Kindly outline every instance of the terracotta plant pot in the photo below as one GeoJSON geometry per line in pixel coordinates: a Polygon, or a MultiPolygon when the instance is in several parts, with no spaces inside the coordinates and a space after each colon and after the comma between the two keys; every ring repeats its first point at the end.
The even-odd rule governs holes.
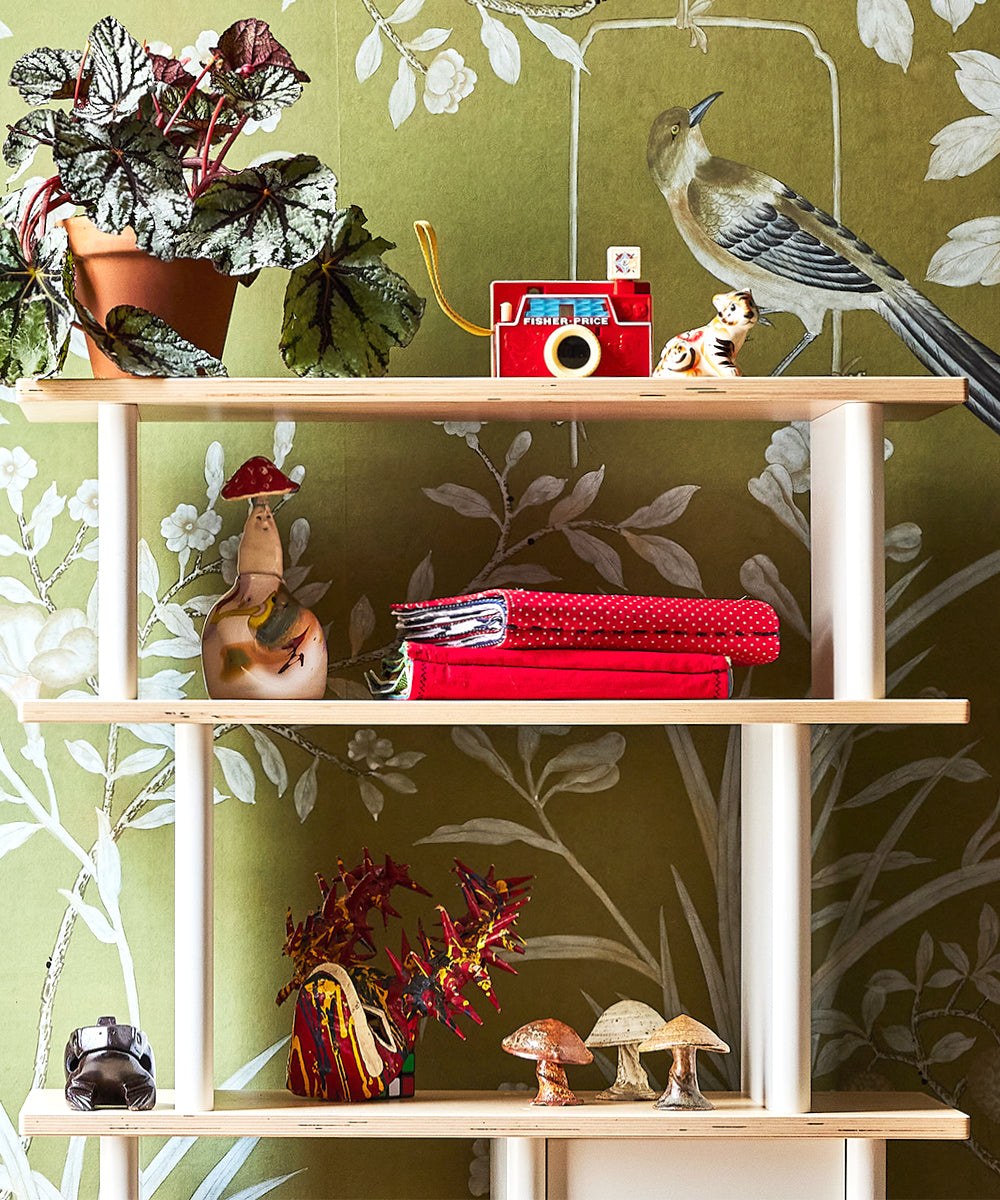
{"type": "MultiPolygon", "coordinates": [[[[59,223],[66,229],[75,264],[75,283],[79,298],[101,323],[110,309],[124,303],[140,306],[158,315],[193,344],[219,358],[223,351],[238,280],[218,272],[209,260],[179,259],[167,263],[138,248],[131,228],[117,235],[100,232],[87,217],[73,217],[59,223]]],[[[87,339],[94,378],[124,378],[128,376],[87,339]]]]}

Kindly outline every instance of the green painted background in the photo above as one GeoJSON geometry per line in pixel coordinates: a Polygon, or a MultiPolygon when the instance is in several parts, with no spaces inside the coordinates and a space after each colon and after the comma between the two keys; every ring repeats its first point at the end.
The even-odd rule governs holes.
{"type": "MultiPolygon", "coordinates": [[[[424,755],[391,784],[385,758],[351,759],[352,730],[270,730],[270,776],[246,730],[221,731],[216,818],[216,1083],[288,1034],[293,1012],[272,1002],[288,975],[280,954],[287,905],[299,919],[317,896],[312,873],[355,861],[363,845],[406,861],[439,902],[456,907],[450,857],[536,879],[521,929],[534,949],[517,976],[498,979],[502,1007],[463,1043],[435,1025],[418,1046],[418,1087],[526,1085],[531,1071],[499,1050],[501,1036],[544,1010],[587,1032],[599,1007],[627,994],[666,1009],[678,1003],[719,1030],[735,1017],[731,857],[711,871],[696,814],[727,827],[726,731],[551,731],[542,736],[533,771],[568,746],[606,741],[604,789],[554,794],[542,820],[518,790],[524,779],[515,730],[488,733],[503,768],[466,754],[448,730],[395,730],[378,708],[372,726],[398,752],[424,755]],[[533,832],[503,845],[449,844],[444,828],[488,817],[533,832]],[[362,799],[385,798],[377,824],[362,799]]],[[[997,959],[998,589],[998,437],[962,409],[916,426],[888,426],[887,523],[911,549],[889,559],[891,671],[903,674],[895,694],[948,693],[972,698],[970,728],[818,730],[815,972],[830,984],[817,1017],[816,1087],[925,1089],[972,1113],[973,1143],[890,1145],[890,1197],[1000,1197],[1000,963],[997,959]]],[[[656,307],[656,344],[706,319],[715,285],[687,252],[643,164],[647,129],[661,109],[724,91],[702,127],[713,151],[762,168],[829,208],[840,171],[843,219],[972,333],[1000,347],[1000,324],[986,245],[970,283],[921,283],[952,228],[997,214],[1000,66],[978,109],[957,85],[951,52],[997,52],[997,1],[863,0],[860,10],[914,18],[908,69],[862,44],[855,4],[828,0],[668,5],[610,0],[572,20],[544,17],[580,43],[596,19],[706,17],[700,34],[671,27],[597,34],[588,52],[580,109],[579,276],[601,277],[607,244],[640,244],[656,307]],[[934,135],[966,117],[978,117],[985,161],[967,175],[925,181],[934,135]],[[834,163],[830,73],[813,48],[833,66],[844,142],[834,163]]],[[[79,921],[59,940],[78,866],[67,843],[93,848],[105,803],[122,859],[121,921],[162,1086],[172,1083],[172,846],[169,750],[106,790],[78,742],[121,765],[158,735],[89,727],[25,731],[14,718],[14,694],[90,688],[62,659],[53,681],[39,680],[37,618],[89,606],[95,562],[71,554],[96,536],[68,505],[97,468],[92,428],[28,426],[8,395],[0,404],[0,465],[19,462],[0,502],[0,851],[0,951],[4,975],[0,1099],[11,1123],[33,1081],[62,1086],[61,1049],[71,1028],[127,1009],[121,957],[79,921]]],[[[422,104],[394,131],[387,104],[399,57],[386,40],[380,71],[359,85],[354,58],[373,21],[365,3],[269,2],[252,12],[217,3],[122,4],[114,11],[136,37],[182,46],[245,15],[264,18],[313,82],[275,130],[246,141],[245,159],[268,150],[315,153],[339,174],[341,203],[360,203],[372,230],[398,242],[389,262],[428,295],[411,221],[431,219],[441,239],[444,288],[460,313],[485,323],[491,278],[567,277],[570,69],[527,32],[516,2],[500,17],[521,45],[520,79],[511,85],[491,72],[475,5],[429,0],[397,32],[406,40],[440,27],[479,78],[454,114],[431,115],[422,104]]],[[[284,464],[305,466],[305,485],[279,517],[284,530],[304,516],[312,531],[299,563],[328,588],[315,606],[329,630],[334,687],[357,689],[363,668],[392,637],[387,607],[414,586],[441,596],[468,588],[496,550],[496,526],[433,502],[427,491],[456,482],[500,503],[491,473],[523,426],[490,424],[476,431],[388,423],[377,426],[299,425],[284,464]],[[360,631],[365,596],[375,626],[360,631]]],[[[624,589],[635,593],[685,591],[631,551],[613,526],[671,487],[698,487],[682,516],[662,530],[694,558],[706,594],[783,598],[783,656],[748,682],[755,695],[801,695],[808,686],[808,647],[793,613],[808,614],[808,554],[789,524],[806,525],[809,492],[794,493],[795,516],[747,489],[800,435],[768,425],[643,427],[593,422],[573,469],[567,428],[531,425],[532,447],[509,474],[515,496],[545,473],[575,483],[603,467],[603,482],[582,519],[622,557],[624,589]]],[[[206,452],[217,441],[229,473],[250,454],[273,454],[274,426],[216,424],[141,429],[141,532],[159,568],[155,594],[169,631],[142,599],[147,676],[204,695],[193,643],[208,596],[220,593],[220,544],[239,533],[241,514],[220,503],[221,531],[183,566],[166,546],[160,523],[184,503],[206,512],[206,452]]],[[[452,1143],[263,1142],[251,1148],[204,1140],[178,1161],[155,1192],[159,1197],[231,1196],[296,1170],[273,1194],[288,1197],[456,1197],[482,1193],[482,1147],[452,1143]]],[[[848,315],[839,354],[827,333],[794,364],[799,373],[919,374],[916,362],[875,315],[848,315]]],[[[275,273],[239,296],[225,358],[231,375],[283,375],[277,344],[282,280],[275,273]]],[[[88,1147],[77,1185],[77,1146],[38,1139],[25,1151],[4,1122],[0,1158],[11,1182],[29,1167],[46,1178],[15,1187],[24,1197],[63,1195],[96,1194],[96,1146],[88,1147]]],[[[104,7],[43,0],[6,11],[0,67],[36,45],[79,46],[104,7]]],[[[393,359],[399,375],[487,374],[487,349],[430,308],[413,346],[393,359]]],[[[543,567],[564,591],[617,590],[553,531],[511,561],[543,567]]],[[[766,374],[800,336],[792,316],[755,331],[739,360],[746,374],[766,374]]],[[[281,1048],[250,1086],[283,1086],[281,1048]]],[[[516,536],[547,526],[543,506],[520,514],[516,536]]],[[[401,904],[408,932],[432,910],[408,898],[401,904]]],[[[735,1051],[706,1082],[734,1084],[735,1051]]],[[[597,1065],[574,1073],[580,1088],[602,1086],[597,1065]]],[[[14,92],[1,98],[4,124],[22,113],[14,92]]],[[[143,1163],[174,1150],[143,1142],[143,1163]]]]}

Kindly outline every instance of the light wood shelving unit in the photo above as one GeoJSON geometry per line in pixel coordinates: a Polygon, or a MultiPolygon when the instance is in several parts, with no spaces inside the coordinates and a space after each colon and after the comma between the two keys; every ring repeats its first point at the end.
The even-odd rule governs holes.
{"type": "Polygon", "coordinates": [[[138,1140],[144,1136],[492,1138],[493,1200],[586,1200],[607,1195],[573,1161],[608,1163],[630,1198],[645,1195],[642,1180],[662,1180],[664,1156],[693,1155],[692,1145],[710,1142],[737,1155],[742,1200],[792,1195],[785,1166],[797,1173],[796,1200],[884,1200],[886,1139],[962,1139],[969,1135],[969,1117],[919,1093],[810,1093],[810,863],[809,731],[814,724],[963,723],[970,718],[966,699],[885,699],[882,420],[922,420],[965,400],[965,380],[928,378],[802,377],[711,381],[612,379],[155,380],[22,382],[17,388],[22,409],[32,421],[97,421],[101,493],[99,695],[95,699],[23,701],[19,716],[26,722],[170,723],[176,727],[175,1023],[178,1029],[173,1090],[161,1089],[153,1112],[74,1112],[57,1088],[30,1093],[20,1115],[25,1135],[93,1135],[101,1138],[101,1200],[138,1200],[138,1140]],[[137,699],[137,428],[147,421],[361,421],[446,420],[805,420],[811,426],[812,698],[709,701],[384,702],[379,724],[741,725],[742,735],[742,1092],[715,1094],[709,1113],[661,1113],[646,1104],[590,1104],[568,1109],[532,1109],[523,1093],[419,1092],[415,1099],[340,1105],[306,1102],[285,1092],[215,1092],[212,1040],[213,726],[219,724],[351,725],[375,721],[374,701],[165,701],[137,699]]]}

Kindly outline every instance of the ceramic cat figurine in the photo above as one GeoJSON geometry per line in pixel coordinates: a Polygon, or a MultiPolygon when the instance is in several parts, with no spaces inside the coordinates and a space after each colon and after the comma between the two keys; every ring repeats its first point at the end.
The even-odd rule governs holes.
{"type": "Polygon", "coordinates": [[[221,491],[224,499],[248,499],[250,506],[238,552],[236,583],[207,615],[202,638],[202,657],[207,690],[213,699],[320,699],[325,693],[327,670],[327,652],[323,630],[315,615],[297,602],[284,584],[282,547],[270,503],[272,497],[290,494],[299,487],[266,459],[258,457],[245,463],[221,491]]]}
{"type": "Polygon", "coordinates": [[[749,331],[757,323],[759,312],[750,290],[715,295],[712,300],[718,314],[706,326],[679,334],[667,343],[653,372],[654,376],[677,374],[692,377],[738,376],[742,374],[734,360],[749,331]]]}

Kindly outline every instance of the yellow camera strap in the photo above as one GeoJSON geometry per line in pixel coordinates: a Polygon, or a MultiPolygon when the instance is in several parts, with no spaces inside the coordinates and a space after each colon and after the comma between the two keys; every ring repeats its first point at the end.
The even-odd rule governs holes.
{"type": "Polygon", "coordinates": [[[457,313],[446,300],[440,285],[438,267],[437,241],[435,232],[430,222],[419,220],[414,222],[414,230],[421,248],[436,301],[441,309],[451,320],[468,333],[478,336],[490,336],[493,331],[489,328],[485,328],[468,321],[457,313]]]}

